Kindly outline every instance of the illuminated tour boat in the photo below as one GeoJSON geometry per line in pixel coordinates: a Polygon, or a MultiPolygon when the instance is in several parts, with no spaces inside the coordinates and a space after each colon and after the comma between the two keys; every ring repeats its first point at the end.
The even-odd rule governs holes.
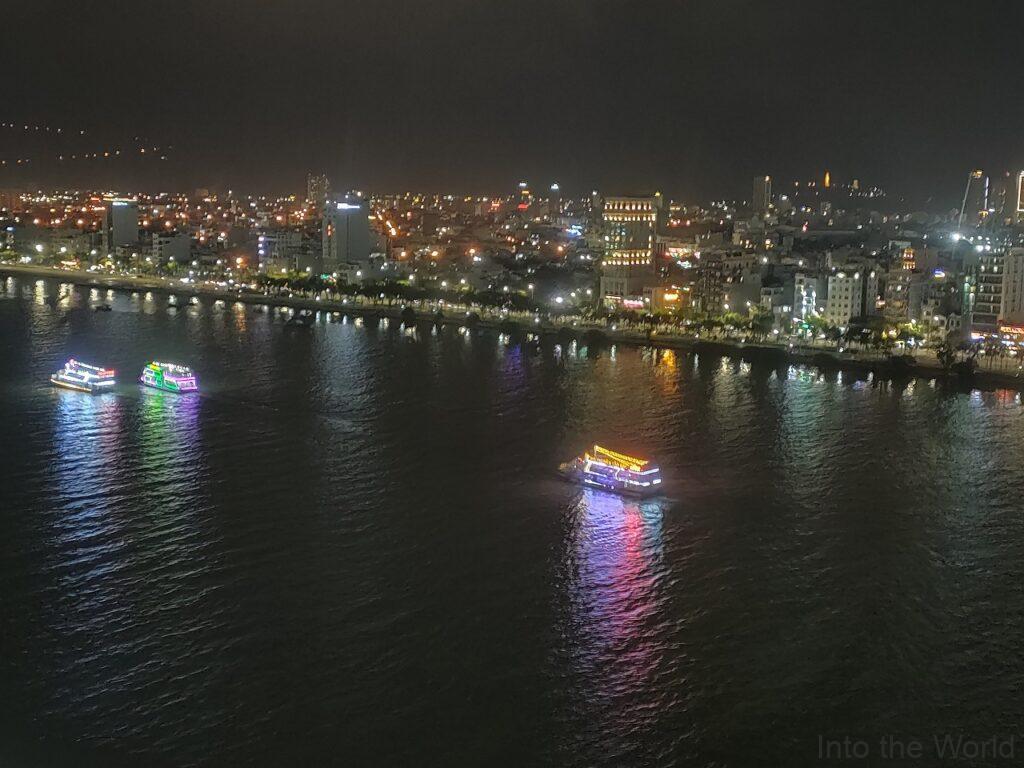
{"type": "Polygon", "coordinates": [[[53,384],[60,387],[95,394],[110,390],[116,383],[114,370],[95,367],[71,359],[65,364],[64,368],[52,375],[50,379],[53,384]]]}
{"type": "Polygon", "coordinates": [[[195,375],[190,368],[174,364],[164,363],[154,361],[145,367],[139,381],[146,386],[165,391],[176,393],[185,393],[198,391],[198,387],[195,375]]]}
{"type": "Polygon", "coordinates": [[[582,456],[559,466],[559,472],[566,480],[573,482],[619,494],[644,497],[656,495],[660,491],[661,479],[660,469],[648,461],[609,450],[594,444],[592,452],[587,452],[582,456]]]}

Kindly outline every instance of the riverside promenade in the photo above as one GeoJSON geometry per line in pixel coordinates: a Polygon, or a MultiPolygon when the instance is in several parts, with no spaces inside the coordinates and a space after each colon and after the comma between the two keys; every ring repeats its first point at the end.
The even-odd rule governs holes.
{"type": "Polygon", "coordinates": [[[133,291],[142,290],[183,297],[205,297],[250,305],[381,317],[402,320],[411,308],[419,322],[463,326],[471,321],[477,327],[541,337],[555,336],[569,340],[576,339],[596,344],[616,344],[679,350],[687,352],[715,354],[775,364],[792,364],[812,366],[824,370],[841,370],[883,379],[916,377],[952,381],[967,387],[987,389],[1008,388],[1024,390],[1024,371],[1018,358],[980,358],[977,370],[966,376],[950,372],[939,363],[932,349],[920,349],[910,358],[895,359],[883,353],[867,350],[839,352],[834,345],[825,343],[745,341],[717,336],[699,336],[667,324],[638,328],[598,322],[568,315],[541,319],[531,313],[435,300],[406,301],[325,293],[312,297],[283,290],[279,293],[266,293],[253,289],[226,289],[207,282],[184,282],[174,278],[93,272],[32,265],[0,263],[0,275],[57,279],[74,285],[133,291]]]}

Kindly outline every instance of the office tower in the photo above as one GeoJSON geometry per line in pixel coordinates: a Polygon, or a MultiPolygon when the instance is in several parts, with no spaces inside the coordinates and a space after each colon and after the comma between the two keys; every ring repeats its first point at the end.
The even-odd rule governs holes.
{"type": "Polygon", "coordinates": [[[322,222],[323,265],[326,272],[338,271],[345,263],[365,263],[369,260],[370,244],[368,214],[367,210],[361,203],[347,202],[328,203],[324,211],[322,222]]]}
{"type": "Polygon", "coordinates": [[[654,244],[660,207],[660,197],[609,197],[604,200],[602,219],[605,235],[606,250],[601,269],[600,289],[601,297],[614,303],[631,302],[642,296],[643,288],[652,284],[655,276],[654,261],[654,244]]]}
{"type": "Polygon", "coordinates": [[[317,175],[311,174],[307,176],[307,201],[316,206],[322,206],[327,199],[330,193],[330,183],[327,175],[317,175]]]}
{"type": "Polygon", "coordinates": [[[139,239],[139,213],[138,202],[134,200],[118,199],[112,199],[107,201],[104,236],[106,241],[106,251],[111,254],[115,248],[136,243],[139,239]]]}
{"type": "Polygon", "coordinates": [[[755,213],[762,215],[766,214],[769,210],[772,196],[771,176],[760,176],[754,178],[753,185],[752,208],[755,213]]]}

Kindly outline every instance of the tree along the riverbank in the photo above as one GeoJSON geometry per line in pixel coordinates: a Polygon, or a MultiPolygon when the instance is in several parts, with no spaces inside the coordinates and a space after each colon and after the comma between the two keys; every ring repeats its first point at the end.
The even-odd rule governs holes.
{"type": "MultiPolygon", "coordinates": [[[[370,299],[383,300],[389,303],[408,301],[429,301],[481,306],[522,312],[547,313],[552,312],[551,307],[545,307],[519,292],[488,290],[482,291],[463,286],[451,289],[421,286],[404,281],[386,280],[350,284],[317,275],[306,275],[274,277],[261,275],[256,283],[265,290],[279,295],[286,292],[312,296],[326,294],[345,296],[359,296],[370,299]]],[[[561,312],[566,314],[571,312],[571,307],[561,312]]]]}
{"type": "Polygon", "coordinates": [[[721,314],[622,310],[610,310],[599,305],[571,305],[551,307],[515,290],[476,290],[464,285],[444,289],[435,283],[417,284],[410,281],[392,280],[347,284],[330,277],[305,273],[292,273],[285,276],[256,275],[251,277],[264,294],[281,297],[314,298],[341,300],[347,297],[358,297],[390,305],[412,303],[460,306],[469,311],[489,309],[536,315],[544,320],[590,324],[648,334],[665,333],[724,340],[762,342],[777,339],[783,344],[793,341],[843,350],[868,351],[890,355],[911,352],[925,345],[945,355],[952,354],[956,358],[951,365],[981,356],[987,361],[1010,364],[1011,351],[997,340],[982,343],[957,345],[955,341],[930,335],[915,322],[903,323],[876,316],[854,319],[843,329],[816,315],[797,322],[781,319],[761,307],[754,307],[747,316],[733,311],[721,314]]]}

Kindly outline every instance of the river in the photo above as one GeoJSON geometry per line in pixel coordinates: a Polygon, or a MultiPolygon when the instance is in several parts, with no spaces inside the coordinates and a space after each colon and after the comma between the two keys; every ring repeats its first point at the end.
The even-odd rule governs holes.
{"type": "Polygon", "coordinates": [[[920,380],[899,385],[678,351],[533,343],[491,332],[323,315],[312,328],[288,327],[280,310],[206,300],[171,308],[165,295],[69,286],[52,279],[0,278],[0,674],[2,735],[12,761],[34,764],[267,765],[817,765],[821,739],[1011,734],[1024,716],[1018,639],[1024,626],[1024,408],[1016,391],[962,391],[920,380]],[[662,465],[666,496],[637,503],[563,484],[552,469],[596,441],[644,454],[662,465]],[[115,394],[93,397],[50,387],[47,377],[70,357],[115,367],[120,381],[115,394]],[[152,358],[191,365],[200,379],[200,396],[177,396],[140,388],[134,380],[152,358]]]}

